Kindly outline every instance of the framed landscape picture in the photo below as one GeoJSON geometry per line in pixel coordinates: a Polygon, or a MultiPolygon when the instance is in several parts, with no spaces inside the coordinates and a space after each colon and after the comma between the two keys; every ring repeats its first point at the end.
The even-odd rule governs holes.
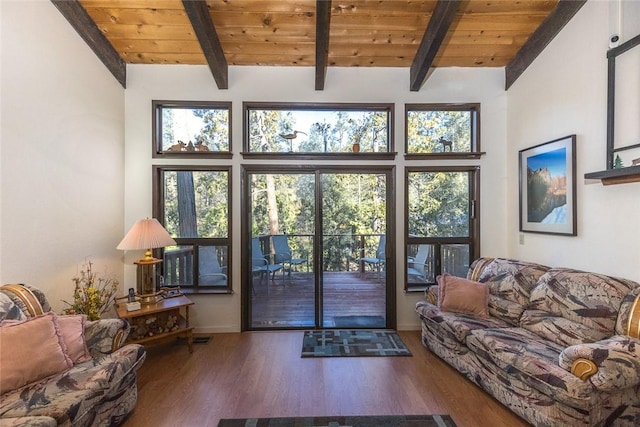
{"type": "Polygon", "coordinates": [[[576,135],[571,135],[519,151],[519,189],[520,231],[527,232],[566,235],[573,236],[577,235],[576,216],[576,184],[575,155],[576,135]]]}

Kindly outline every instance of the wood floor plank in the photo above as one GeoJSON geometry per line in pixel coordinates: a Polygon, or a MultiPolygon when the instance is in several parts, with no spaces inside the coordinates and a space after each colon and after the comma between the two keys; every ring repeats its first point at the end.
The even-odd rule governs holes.
{"type": "Polygon", "coordinates": [[[413,357],[370,357],[300,358],[303,331],[265,332],[215,334],[208,344],[194,344],[194,352],[190,355],[184,342],[172,340],[147,347],[147,359],[138,372],[138,405],[125,423],[124,427],[153,426],[216,426],[220,418],[273,417],[344,415],[450,414],[459,427],[472,426],[515,427],[529,425],[421,345],[419,331],[401,331],[400,335],[412,353],[413,357]]]}

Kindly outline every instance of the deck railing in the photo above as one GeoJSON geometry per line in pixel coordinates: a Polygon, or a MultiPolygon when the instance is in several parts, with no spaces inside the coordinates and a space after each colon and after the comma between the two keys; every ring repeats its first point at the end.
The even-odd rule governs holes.
{"type": "MultiPolygon", "coordinates": [[[[323,235],[324,242],[323,271],[344,272],[364,272],[366,266],[360,259],[366,256],[371,257],[375,256],[381,234],[327,234],[323,235]]],[[[164,281],[166,285],[193,284],[194,257],[192,247],[183,247],[176,249],[166,250],[164,254],[164,268],[165,274],[164,281]]],[[[442,270],[458,276],[465,276],[469,261],[467,245],[448,244],[441,247],[441,256],[442,270]]],[[[287,234],[294,258],[307,258],[311,264],[313,253],[313,235],[307,234],[287,234]]],[[[260,236],[264,253],[271,253],[270,235],[260,236]]],[[[433,256],[426,262],[433,262],[433,256]]]]}

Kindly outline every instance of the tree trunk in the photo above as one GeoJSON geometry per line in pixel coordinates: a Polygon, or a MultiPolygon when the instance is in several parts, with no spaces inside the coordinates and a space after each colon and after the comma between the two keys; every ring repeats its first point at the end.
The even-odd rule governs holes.
{"type": "Polygon", "coordinates": [[[184,238],[193,237],[197,237],[197,226],[195,200],[195,194],[193,176],[192,172],[182,171],[177,171],[177,194],[178,204],[179,226],[179,237],[184,238]]]}
{"type": "MultiPolygon", "coordinates": [[[[279,218],[277,206],[275,182],[273,175],[267,173],[266,178],[267,206],[269,223],[269,230],[270,234],[279,234],[279,218]]],[[[259,124],[261,147],[263,147],[263,151],[269,151],[270,143],[269,139],[265,131],[266,127],[265,118],[260,116],[259,120],[259,124]]]]}
{"type": "Polygon", "coordinates": [[[266,182],[268,211],[269,225],[270,234],[279,234],[279,218],[277,206],[276,193],[274,178],[272,174],[266,174],[266,182]]]}

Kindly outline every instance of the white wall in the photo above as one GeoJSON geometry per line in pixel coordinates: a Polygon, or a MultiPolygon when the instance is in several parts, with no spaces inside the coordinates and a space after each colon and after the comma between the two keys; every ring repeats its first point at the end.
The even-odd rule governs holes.
{"type": "Polygon", "coordinates": [[[0,283],[20,282],[33,284],[45,291],[54,309],[59,312],[63,307],[61,300],[71,298],[73,287],[71,280],[87,257],[93,260],[95,271],[114,273],[121,281],[123,277],[122,254],[114,249],[123,235],[124,90],[49,0],[17,1],[2,0],[0,4],[1,70],[1,170],[0,202],[2,209],[0,232],[0,283]]]}
{"type": "MultiPolygon", "coordinates": [[[[128,84],[125,96],[126,115],[125,182],[125,230],[137,220],[152,214],[151,176],[152,100],[195,100],[232,101],[233,164],[233,212],[240,213],[240,168],[242,163],[260,163],[260,160],[244,161],[239,153],[242,141],[242,101],[323,102],[395,102],[395,150],[402,152],[404,144],[403,116],[405,103],[432,102],[481,102],[481,148],[488,153],[480,161],[465,161],[465,165],[480,163],[482,170],[481,184],[482,200],[481,215],[483,240],[482,253],[495,256],[505,255],[506,189],[505,147],[506,143],[506,99],[503,69],[452,69],[436,70],[419,92],[409,92],[409,69],[329,68],[324,91],[314,91],[314,69],[290,67],[229,67],[229,90],[218,91],[208,66],[134,65],[128,67],[128,84]]],[[[240,330],[240,223],[236,214],[232,225],[233,239],[233,295],[195,295],[192,318],[198,332],[235,331],[240,330]]],[[[414,308],[415,302],[422,297],[421,293],[404,294],[403,289],[403,251],[397,250],[397,273],[398,325],[399,329],[418,329],[419,323],[414,308]]],[[[395,161],[397,186],[396,191],[396,248],[403,248],[404,166],[408,164],[400,153],[395,161]]],[[[135,283],[135,270],[132,263],[140,254],[127,254],[125,275],[129,284],[135,283]]],[[[178,164],[182,162],[161,159],[156,164],[178,164]]],[[[436,164],[432,161],[415,161],[410,164],[436,164]]]]}
{"type": "MultiPolygon", "coordinates": [[[[508,168],[508,255],[520,259],[539,262],[547,265],[571,267],[640,280],[640,224],[637,213],[640,209],[640,183],[604,186],[598,181],[584,181],[584,174],[605,169],[606,139],[607,59],[609,28],[609,8],[615,3],[595,1],[587,3],[507,92],[508,130],[508,147],[506,161],[508,168]],[[518,199],[518,150],[571,134],[577,134],[577,238],[525,233],[523,246],[519,244],[518,199]]],[[[625,1],[623,19],[625,40],[640,33],[639,2],[625,1]]],[[[630,101],[638,98],[638,93],[626,92],[621,95],[630,101]]]]}

